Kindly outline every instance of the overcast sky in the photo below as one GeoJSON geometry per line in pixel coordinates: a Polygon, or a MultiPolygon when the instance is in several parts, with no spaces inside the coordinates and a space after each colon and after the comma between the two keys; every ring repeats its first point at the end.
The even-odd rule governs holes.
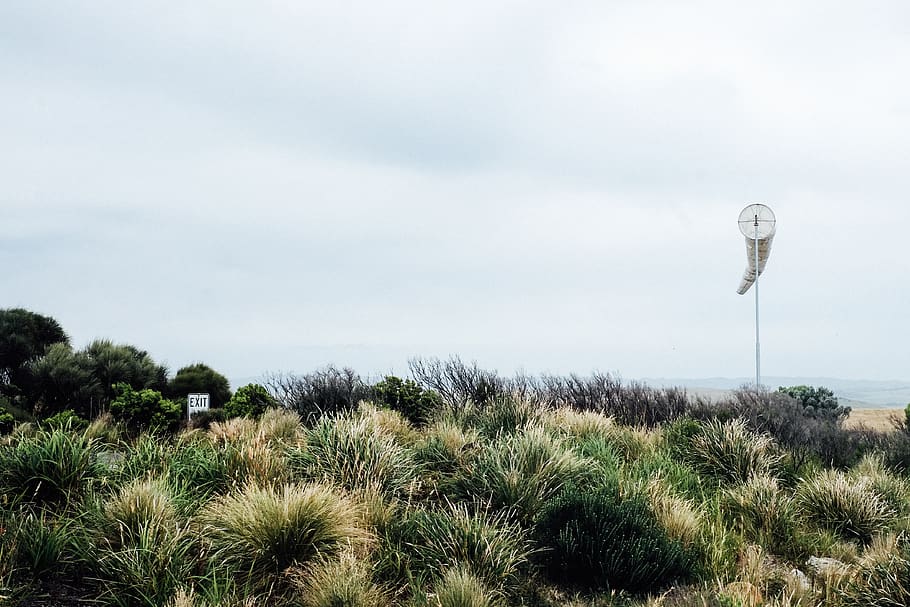
{"type": "Polygon", "coordinates": [[[910,380],[910,4],[903,1],[662,2],[388,1],[381,2],[4,0],[0,10],[0,307],[23,307],[58,318],[79,348],[98,336],[140,346],[173,369],[201,360],[235,380],[273,371],[309,371],[329,363],[352,366],[365,374],[406,373],[408,357],[455,355],[504,372],[616,372],[624,378],[750,376],[754,371],[754,294],[736,295],[747,251],[735,220],[746,203],[771,205],[779,220],[772,255],[761,281],[762,371],[768,375],[910,380]]]}

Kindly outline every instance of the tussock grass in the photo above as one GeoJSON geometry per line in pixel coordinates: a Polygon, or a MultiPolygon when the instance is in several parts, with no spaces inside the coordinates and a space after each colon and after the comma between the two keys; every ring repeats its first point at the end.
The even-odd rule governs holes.
{"type": "Polygon", "coordinates": [[[599,468],[595,461],[578,455],[542,428],[531,428],[522,432],[507,436],[483,449],[455,483],[463,496],[483,496],[490,500],[491,505],[497,508],[511,510],[519,520],[529,523],[537,515],[543,504],[567,485],[579,485],[595,480],[599,468]]]}
{"type": "Polygon", "coordinates": [[[442,607],[492,607],[497,604],[496,597],[485,588],[481,580],[463,567],[455,567],[446,571],[433,588],[433,596],[436,600],[432,604],[442,607]]]}
{"type": "Polygon", "coordinates": [[[360,523],[360,516],[354,503],[327,487],[315,484],[271,487],[248,486],[241,491],[217,498],[200,511],[198,519],[202,535],[209,548],[209,559],[242,580],[265,583],[286,571],[289,567],[309,564],[318,557],[331,557],[353,543],[365,541],[368,535],[360,523]]]}
{"type": "Polygon", "coordinates": [[[729,421],[712,420],[705,423],[690,441],[686,453],[688,460],[701,472],[712,476],[726,483],[744,483],[753,475],[770,476],[776,469],[782,458],[772,438],[768,435],[755,433],[749,430],[744,421],[737,419],[729,421]]]}
{"type": "Polygon", "coordinates": [[[348,490],[372,489],[388,495],[406,494],[417,478],[419,470],[412,452],[395,441],[391,436],[377,431],[369,419],[331,416],[321,418],[306,434],[306,450],[297,450],[292,455],[292,461],[298,471],[306,477],[335,485],[348,490]]]}
{"type": "Polygon", "coordinates": [[[535,551],[528,533],[511,521],[507,513],[489,511],[449,502],[433,510],[417,510],[409,513],[398,532],[403,541],[401,548],[406,554],[407,566],[414,577],[434,580],[452,566],[462,567],[482,582],[487,590],[497,596],[507,596],[516,591],[521,583],[521,575],[529,566],[529,558],[535,551]]]}
{"type": "Polygon", "coordinates": [[[818,527],[832,532],[845,539],[858,540],[868,544],[875,535],[886,530],[895,519],[895,513],[888,503],[876,490],[871,480],[867,477],[854,478],[842,472],[826,470],[804,480],[798,485],[795,496],[797,506],[801,515],[810,523],[818,527]]]}
{"type": "Polygon", "coordinates": [[[77,433],[59,429],[39,430],[30,435],[22,435],[12,438],[10,444],[0,445],[0,491],[9,498],[15,497],[37,504],[58,505],[79,495],[95,480],[100,478],[106,470],[97,457],[98,448],[94,440],[77,433]]]}
{"type": "Polygon", "coordinates": [[[646,489],[646,493],[651,510],[658,521],[671,539],[675,540],[687,548],[694,546],[698,541],[703,521],[703,514],[700,508],[691,500],[681,497],[675,493],[667,482],[658,476],[650,481],[646,489]]]}
{"type": "Polygon", "coordinates": [[[297,599],[302,607],[385,607],[390,604],[391,599],[388,593],[371,579],[370,565],[351,551],[343,552],[338,559],[322,559],[292,575],[293,582],[297,590],[297,599]]]}
{"type": "Polygon", "coordinates": [[[542,425],[555,432],[561,432],[582,439],[594,436],[607,436],[617,428],[613,418],[598,412],[588,410],[580,411],[567,406],[563,406],[548,412],[542,417],[542,425]]]}
{"type": "Polygon", "coordinates": [[[753,476],[744,483],[726,491],[724,502],[728,513],[748,540],[759,544],[779,554],[794,556],[800,551],[797,539],[797,511],[790,491],[782,491],[777,480],[767,476],[753,476]]]}

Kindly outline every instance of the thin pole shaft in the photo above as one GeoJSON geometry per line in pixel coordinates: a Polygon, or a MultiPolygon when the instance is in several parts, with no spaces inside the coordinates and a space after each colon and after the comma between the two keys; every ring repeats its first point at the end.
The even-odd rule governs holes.
{"type": "Polygon", "coordinates": [[[754,240],[755,250],[754,254],[755,258],[755,314],[756,340],[756,390],[761,386],[760,361],[760,348],[759,325],[759,249],[758,226],[758,217],[756,214],[755,219],[755,238],[754,240]]]}

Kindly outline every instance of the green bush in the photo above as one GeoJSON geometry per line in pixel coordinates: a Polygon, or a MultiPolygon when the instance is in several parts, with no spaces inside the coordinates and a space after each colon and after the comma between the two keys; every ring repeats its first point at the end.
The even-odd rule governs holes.
{"type": "Polygon", "coordinates": [[[88,428],[89,422],[83,418],[77,415],[74,411],[68,409],[59,412],[56,414],[41,421],[40,425],[50,428],[58,428],[71,431],[82,431],[88,428]]]}
{"type": "Polygon", "coordinates": [[[692,559],[680,543],[670,539],[642,497],[620,499],[616,487],[601,489],[595,492],[581,489],[570,489],[548,503],[537,521],[536,532],[544,551],[543,558],[546,570],[553,580],[589,589],[602,588],[642,592],[659,590],[691,575],[692,559]]]}
{"type": "Polygon", "coordinates": [[[412,380],[403,380],[394,376],[387,376],[382,380],[373,386],[374,401],[379,405],[387,407],[399,412],[414,425],[422,425],[427,421],[431,413],[442,404],[442,400],[438,393],[432,390],[425,390],[418,384],[412,380]]]}
{"type": "Polygon", "coordinates": [[[205,364],[197,363],[179,369],[173,378],[168,382],[164,392],[166,396],[179,402],[185,402],[188,394],[193,393],[206,393],[210,395],[210,407],[215,408],[222,408],[231,397],[231,393],[228,380],[224,376],[205,364]]]}
{"type": "Polygon", "coordinates": [[[250,417],[255,418],[260,416],[269,408],[277,406],[276,402],[264,387],[258,384],[250,384],[240,387],[236,392],[224,406],[224,413],[227,418],[240,417],[250,417]]]}
{"type": "Polygon", "coordinates": [[[29,436],[22,436],[10,444],[0,446],[0,491],[7,495],[16,496],[26,501],[41,504],[54,504],[66,502],[70,497],[81,492],[88,484],[102,476],[105,469],[98,461],[95,441],[60,429],[40,430],[29,436]]]}
{"type": "Polygon", "coordinates": [[[125,383],[120,383],[115,386],[116,398],[110,403],[110,411],[115,419],[122,422],[129,431],[137,434],[145,430],[160,431],[172,431],[178,426],[181,420],[181,406],[162,397],[161,393],[150,389],[135,390],[125,383]]]}
{"type": "Polygon", "coordinates": [[[4,410],[0,409],[0,435],[10,434],[14,428],[16,424],[16,418],[10,413],[4,410]]]}

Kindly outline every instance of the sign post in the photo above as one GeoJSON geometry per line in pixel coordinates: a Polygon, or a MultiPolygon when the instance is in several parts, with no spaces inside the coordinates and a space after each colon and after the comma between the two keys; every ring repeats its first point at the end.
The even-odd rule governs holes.
{"type": "Polygon", "coordinates": [[[188,420],[191,420],[194,413],[209,410],[210,395],[207,393],[194,393],[192,394],[188,394],[187,400],[188,420]]]}

